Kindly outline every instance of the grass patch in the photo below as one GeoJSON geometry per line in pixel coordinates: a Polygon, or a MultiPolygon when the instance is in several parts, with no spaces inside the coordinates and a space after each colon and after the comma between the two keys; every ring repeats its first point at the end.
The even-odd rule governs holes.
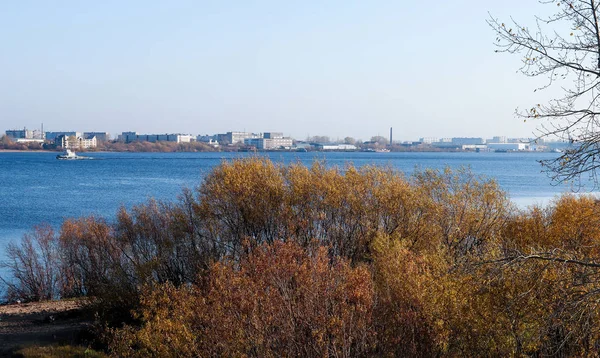
{"type": "Polygon", "coordinates": [[[32,358],[98,358],[104,358],[109,357],[105,354],[94,350],[93,349],[79,346],[64,345],[66,346],[34,346],[21,349],[15,352],[15,357],[32,358]]]}

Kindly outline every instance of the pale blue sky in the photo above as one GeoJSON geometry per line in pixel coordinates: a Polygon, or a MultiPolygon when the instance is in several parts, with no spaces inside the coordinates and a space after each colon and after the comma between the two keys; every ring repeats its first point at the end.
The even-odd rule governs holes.
{"type": "Polygon", "coordinates": [[[180,132],[198,134],[243,130],[258,132],[279,131],[300,139],[309,135],[350,136],[367,140],[374,135],[386,135],[393,125],[396,139],[408,140],[426,136],[529,136],[535,126],[513,117],[515,107],[527,107],[544,97],[533,97],[535,82],[516,73],[519,58],[494,53],[494,34],[485,22],[489,12],[500,18],[530,19],[546,7],[532,0],[427,2],[415,1],[280,1],[148,1],[1,1],[0,7],[0,130],[22,127],[35,128],[43,121],[47,130],[107,131],[114,133],[131,130],[146,133],[180,132]]]}

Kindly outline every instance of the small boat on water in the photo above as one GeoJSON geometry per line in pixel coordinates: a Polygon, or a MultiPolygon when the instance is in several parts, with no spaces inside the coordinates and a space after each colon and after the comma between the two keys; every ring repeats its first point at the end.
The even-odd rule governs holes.
{"type": "Polygon", "coordinates": [[[90,159],[90,157],[87,157],[79,156],[74,152],[69,149],[66,149],[63,153],[56,156],[56,159],[63,160],[73,160],[90,159]]]}

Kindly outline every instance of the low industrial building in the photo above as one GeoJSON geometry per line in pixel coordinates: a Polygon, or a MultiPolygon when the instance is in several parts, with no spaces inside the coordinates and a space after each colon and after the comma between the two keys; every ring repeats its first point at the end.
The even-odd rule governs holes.
{"type": "Polygon", "coordinates": [[[163,141],[181,143],[188,143],[196,140],[195,136],[184,134],[139,134],[136,132],[122,132],[122,134],[118,136],[118,140],[127,143],[136,142],[140,142],[144,141],[153,143],[163,141]]]}
{"type": "Polygon", "coordinates": [[[314,146],[316,150],[329,151],[352,151],[357,150],[357,147],[353,145],[347,144],[332,144],[314,143],[313,146],[314,146]]]}
{"type": "Polygon", "coordinates": [[[453,137],[452,140],[452,144],[459,145],[459,146],[466,145],[481,145],[485,144],[485,140],[483,138],[477,137],[453,137]]]}
{"type": "MultiPolygon", "coordinates": [[[[5,133],[8,138],[15,140],[23,139],[24,140],[31,140],[30,142],[34,142],[33,140],[43,140],[44,138],[43,131],[39,130],[29,130],[25,128],[21,129],[6,130],[5,133]]],[[[20,141],[23,142],[25,141],[20,141]]]]}
{"type": "Polygon", "coordinates": [[[83,137],[83,133],[82,132],[72,131],[56,131],[54,132],[46,132],[45,135],[45,139],[51,141],[56,141],[56,140],[59,136],[72,137],[79,137],[79,138],[83,137]]]}
{"type": "Polygon", "coordinates": [[[105,142],[109,140],[110,140],[110,134],[107,132],[84,132],[83,135],[85,137],[90,137],[95,136],[98,142],[105,142]]]}
{"type": "Polygon", "coordinates": [[[529,150],[529,144],[527,143],[488,143],[487,146],[490,150],[503,151],[520,151],[529,150]]]}

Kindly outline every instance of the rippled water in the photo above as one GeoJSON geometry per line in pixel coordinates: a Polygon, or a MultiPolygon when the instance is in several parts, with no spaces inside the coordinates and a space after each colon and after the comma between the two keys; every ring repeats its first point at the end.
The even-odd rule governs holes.
{"type": "MultiPolygon", "coordinates": [[[[249,155],[244,153],[93,153],[94,160],[70,161],[55,160],[56,153],[40,153],[18,152],[0,154],[0,249],[8,241],[19,237],[35,224],[48,223],[58,227],[64,218],[84,216],[92,214],[111,218],[121,205],[128,207],[145,201],[151,197],[163,200],[174,200],[184,187],[193,188],[199,185],[203,176],[222,161],[249,155]]],[[[300,162],[309,165],[315,160],[324,160],[327,165],[343,166],[350,162],[357,166],[369,164],[392,166],[409,174],[416,168],[436,168],[470,166],[473,172],[496,179],[509,194],[512,200],[521,206],[536,203],[546,203],[557,194],[569,190],[568,186],[553,186],[537,161],[552,158],[558,154],[549,153],[356,153],[266,153],[276,162],[300,162]]]]}

